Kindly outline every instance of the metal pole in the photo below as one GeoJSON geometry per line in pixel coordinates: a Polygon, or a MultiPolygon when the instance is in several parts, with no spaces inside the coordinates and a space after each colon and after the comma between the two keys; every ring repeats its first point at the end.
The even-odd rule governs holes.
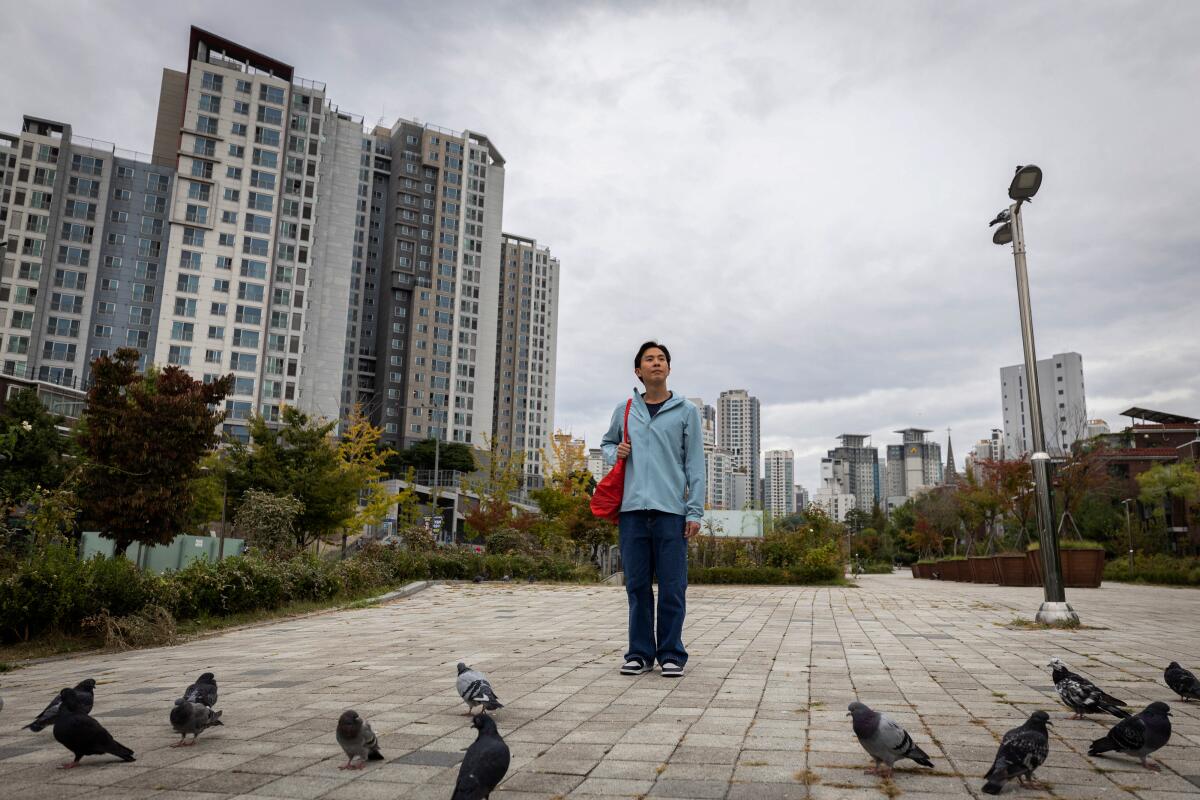
{"type": "Polygon", "coordinates": [[[1130,511],[1129,505],[1132,501],[1130,498],[1122,501],[1125,512],[1127,527],[1128,549],[1128,555],[1130,575],[1130,580],[1133,580],[1134,560],[1134,553],[1131,528],[1130,511]]]}
{"type": "Polygon", "coordinates": [[[441,534],[434,524],[439,512],[439,489],[440,483],[439,478],[440,456],[440,434],[441,420],[437,410],[436,399],[432,411],[437,423],[435,429],[435,460],[432,487],[432,501],[433,509],[430,521],[431,532],[439,538],[441,534]]]}
{"type": "Polygon", "coordinates": [[[224,547],[226,535],[227,494],[227,472],[223,470],[222,516],[221,521],[221,530],[219,542],[218,557],[218,562],[223,561],[224,547]]]}
{"type": "Polygon", "coordinates": [[[1036,510],[1043,567],[1044,600],[1035,618],[1040,623],[1078,622],[1078,616],[1065,599],[1057,535],[1053,522],[1053,509],[1050,458],[1046,451],[1036,360],[1036,356],[1026,259],[1026,252],[1021,214],[1021,202],[1010,205],[1014,257],[1023,347],[1031,431],[1034,451],[1031,458],[1036,494],[1036,510]]]}

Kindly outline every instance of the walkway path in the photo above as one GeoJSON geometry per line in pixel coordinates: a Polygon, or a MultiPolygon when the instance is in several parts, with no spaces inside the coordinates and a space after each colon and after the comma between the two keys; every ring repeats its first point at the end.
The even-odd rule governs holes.
{"type": "Polygon", "coordinates": [[[1036,611],[1041,591],[922,581],[898,574],[862,577],[859,589],[693,587],[686,636],[692,659],[684,679],[672,682],[655,673],[629,679],[616,674],[624,646],[625,598],[621,588],[491,584],[439,586],[386,606],[323,615],[235,632],[170,648],[82,657],[36,665],[0,677],[0,797],[189,800],[232,798],[322,798],[348,800],[449,798],[462,751],[474,737],[453,688],[455,662],[462,659],[488,672],[507,707],[495,715],[513,753],[513,765],[495,800],[565,797],[778,799],[782,798],[977,797],[999,735],[1039,707],[1053,714],[1051,756],[1039,774],[1050,791],[1008,789],[1004,796],[1168,800],[1200,796],[1200,703],[1181,704],[1161,682],[1164,664],[1175,659],[1200,672],[1200,591],[1117,586],[1068,592],[1089,629],[1070,632],[1009,629],[1005,624],[1036,611]],[[1172,703],[1176,735],[1161,754],[1164,772],[1150,774],[1128,758],[1090,759],[1083,753],[1111,720],[1074,722],[1056,701],[1046,663],[1054,654],[1138,708],[1155,699],[1172,703]],[[66,754],[49,735],[20,730],[58,689],[90,675],[99,681],[94,715],[139,756],[132,765],[91,757],[77,770],[54,770],[66,754]],[[935,761],[937,770],[905,769],[890,787],[862,771],[869,761],[851,734],[845,708],[856,697],[899,718],[935,761]],[[197,746],[175,749],[167,718],[172,699],[203,670],[217,673],[225,725],[202,735],[197,746]],[[340,711],[355,707],[379,732],[387,761],[347,774],[332,732],[340,711]]]}

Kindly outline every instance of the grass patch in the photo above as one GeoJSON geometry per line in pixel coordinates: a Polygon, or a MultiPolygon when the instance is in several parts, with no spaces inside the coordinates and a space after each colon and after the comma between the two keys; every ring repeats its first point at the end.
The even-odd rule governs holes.
{"type": "Polygon", "coordinates": [[[816,773],[811,770],[806,769],[795,772],[793,777],[798,782],[808,786],[820,783],[821,779],[816,773]]]}
{"type": "Polygon", "coordinates": [[[1110,630],[1106,627],[1085,625],[1076,620],[1069,620],[1050,623],[1041,623],[1021,617],[1016,617],[1008,623],[995,623],[1012,630],[1110,630]]]}
{"type": "Polygon", "coordinates": [[[745,761],[740,763],[741,766],[756,767],[764,766],[768,766],[770,764],[766,761],[760,760],[756,760],[752,761],[745,761]]]}
{"type": "Polygon", "coordinates": [[[998,698],[1005,698],[1007,693],[994,691],[993,693],[992,691],[992,696],[998,698]]]}

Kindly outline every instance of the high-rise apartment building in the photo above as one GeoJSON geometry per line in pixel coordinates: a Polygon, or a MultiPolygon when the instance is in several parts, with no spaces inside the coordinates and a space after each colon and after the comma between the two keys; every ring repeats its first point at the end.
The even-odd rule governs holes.
{"type": "Polygon", "coordinates": [[[809,503],[809,493],[807,489],[800,484],[796,484],[794,492],[795,500],[795,509],[797,513],[803,512],[809,503]]]}
{"type": "Polygon", "coordinates": [[[763,487],[763,508],[777,517],[787,516],[796,512],[794,473],[795,459],[793,450],[767,450],[764,455],[763,487]]]}
{"type": "Polygon", "coordinates": [[[878,449],[867,443],[868,436],[857,434],[842,434],[839,438],[840,446],[828,451],[828,457],[842,462],[846,477],[846,491],[856,496],[856,508],[866,513],[870,513],[881,498],[881,481],[878,449]]]}
{"type": "Polygon", "coordinates": [[[760,489],[760,402],[743,389],[726,390],[719,395],[717,410],[717,439],[719,447],[728,451],[732,456],[735,470],[746,476],[747,484],[744,488],[746,502],[761,502],[760,489]]]}
{"type": "Polygon", "coordinates": [[[822,458],[820,468],[821,486],[811,498],[810,505],[823,511],[832,519],[839,522],[844,522],[849,512],[857,507],[857,498],[849,489],[852,467],[843,460],[831,457],[822,458]]]}
{"type": "MultiPolygon", "coordinates": [[[[1049,358],[1038,360],[1036,365],[1041,403],[1041,410],[1046,446],[1051,455],[1069,454],[1072,443],[1087,437],[1088,422],[1081,355],[1075,352],[1055,354],[1049,358]]],[[[1020,364],[1001,368],[1004,445],[1008,457],[1018,457],[1033,452],[1032,420],[1029,415],[1028,382],[1024,365],[1020,364]]]]}
{"type": "Polygon", "coordinates": [[[82,386],[89,376],[91,360],[120,347],[136,348],[148,364],[158,323],[168,202],[174,171],[150,163],[150,156],[117,149],[113,144],[76,136],[69,124],[25,116],[19,133],[0,134],[0,360],[4,373],[69,386],[82,386]]]}
{"type": "Polygon", "coordinates": [[[611,470],[611,466],[606,463],[601,448],[590,448],[587,453],[587,468],[597,483],[611,470]]]}
{"type": "Polygon", "coordinates": [[[940,444],[925,440],[925,434],[932,432],[925,429],[909,428],[897,431],[903,438],[902,444],[887,445],[887,487],[886,502],[888,511],[900,505],[923,489],[941,484],[943,480],[943,467],[940,444]]]}
{"type": "Polygon", "coordinates": [[[502,242],[502,262],[500,270],[500,298],[495,365],[496,382],[493,417],[494,440],[490,449],[502,453],[520,452],[524,454],[524,469],[527,485],[536,485],[544,476],[543,453],[550,453],[547,445],[553,432],[553,394],[555,382],[559,288],[559,261],[532,239],[504,234],[502,242]]]}

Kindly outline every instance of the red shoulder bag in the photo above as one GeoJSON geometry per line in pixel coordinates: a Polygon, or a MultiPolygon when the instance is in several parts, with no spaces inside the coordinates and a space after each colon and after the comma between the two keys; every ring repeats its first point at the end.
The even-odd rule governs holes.
{"type": "MultiPolygon", "coordinates": [[[[594,516],[616,523],[619,519],[620,510],[623,499],[626,463],[627,459],[619,458],[611,469],[597,485],[591,499],[590,507],[594,516]]],[[[628,418],[632,402],[632,397],[627,403],[624,415],[623,428],[623,442],[629,442],[628,427],[628,418]]]]}

